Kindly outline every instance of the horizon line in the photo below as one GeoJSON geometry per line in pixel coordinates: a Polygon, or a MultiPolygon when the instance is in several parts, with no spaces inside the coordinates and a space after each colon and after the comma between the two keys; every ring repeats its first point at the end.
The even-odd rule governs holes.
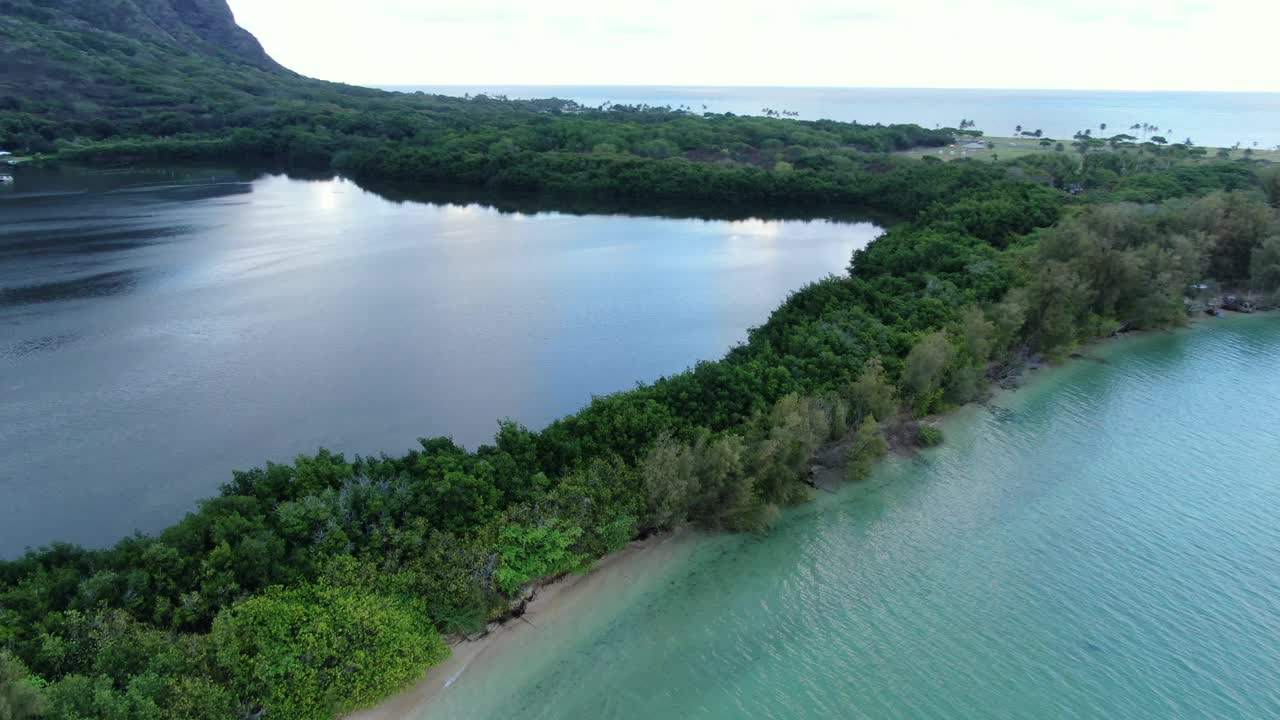
{"type": "Polygon", "coordinates": [[[968,91],[1043,92],[1147,93],[1180,94],[1231,94],[1280,95],[1280,90],[1215,90],[1193,89],[1089,88],[1014,87],[985,87],[979,86],[957,87],[922,86],[794,85],[707,84],[598,83],[452,82],[434,83],[347,83],[376,89],[399,87],[473,88],[479,86],[509,87],[616,88],[724,89],[783,89],[806,90],[877,90],[968,91]]]}

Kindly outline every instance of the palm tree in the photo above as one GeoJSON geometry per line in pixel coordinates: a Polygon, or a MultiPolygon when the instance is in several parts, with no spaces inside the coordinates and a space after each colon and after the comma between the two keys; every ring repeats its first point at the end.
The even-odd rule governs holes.
{"type": "Polygon", "coordinates": [[[1021,134],[1022,130],[1022,125],[1018,124],[1015,129],[1015,133],[1019,135],[1021,134]]]}

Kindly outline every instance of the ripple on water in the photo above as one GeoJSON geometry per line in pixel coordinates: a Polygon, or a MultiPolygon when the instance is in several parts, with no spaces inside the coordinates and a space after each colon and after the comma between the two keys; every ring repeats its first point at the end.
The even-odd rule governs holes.
{"type": "Polygon", "coordinates": [[[794,511],[767,538],[715,537],[631,591],[606,598],[589,613],[543,622],[538,632],[559,644],[531,643],[456,681],[421,717],[650,719],[655,718],[1249,718],[1280,717],[1280,531],[1273,512],[1279,505],[1280,325],[1275,318],[1241,318],[1180,333],[1131,339],[1100,349],[1106,363],[1075,363],[1000,401],[997,412],[970,410],[948,423],[946,445],[915,459],[896,459],[878,470],[873,491],[857,488],[794,511]]]}

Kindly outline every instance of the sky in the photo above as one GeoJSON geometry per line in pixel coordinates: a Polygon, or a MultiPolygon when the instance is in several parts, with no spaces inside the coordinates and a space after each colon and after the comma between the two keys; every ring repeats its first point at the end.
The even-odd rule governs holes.
{"type": "Polygon", "coordinates": [[[261,40],[270,54],[287,67],[313,77],[364,85],[719,85],[742,86],[1007,88],[1280,91],[1274,45],[1280,26],[1280,3],[1273,0],[964,0],[852,0],[652,0],[624,3],[594,0],[228,0],[239,22],[261,40]]]}

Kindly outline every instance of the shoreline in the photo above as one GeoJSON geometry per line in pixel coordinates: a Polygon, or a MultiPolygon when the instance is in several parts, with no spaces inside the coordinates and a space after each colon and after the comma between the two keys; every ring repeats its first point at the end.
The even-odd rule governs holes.
{"type": "MultiPolygon", "coordinates": [[[[484,672],[486,663],[512,645],[537,640],[532,632],[540,629],[538,623],[513,617],[501,622],[478,638],[461,640],[450,644],[451,654],[446,661],[432,668],[414,685],[372,707],[347,715],[345,720],[409,720],[420,717],[440,701],[451,685],[465,673],[484,672]]],[[[697,540],[698,533],[689,525],[670,533],[631,542],[624,549],[601,558],[585,575],[568,575],[536,587],[535,594],[526,607],[525,616],[537,615],[550,622],[569,614],[577,607],[589,603],[601,591],[619,580],[628,579],[632,573],[665,565],[675,550],[697,540]]],[[[991,382],[987,399],[967,404],[943,415],[926,418],[920,422],[940,423],[955,417],[969,407],[987,407],[999,398],[1024,390],[1052,374],[1079,362],[1107,362],[1091,354],[1092,350],[1115,346],[1117,342],[1194,329],[1204,321],[1238,320],[1257,316],[1276,317],[1277,310],[1265,310],[1250,314],[1232,313],[1221,319],[1199,314],[1191,317],[1186,325],[1162,330],[1130,331],[1083,344],[1059,363],[1043,362],[1024,367],[1009,383],[991,382]]],[[[839,466],[823,465],[824,480],[836,479],[845,486],[841,462],[839,466]]],[[[830,447],[819,450],[818,457],[829,453],[830,447]]],[[[831,447],[839,447],[843,441],[837,441],[831,447]]],[[[901,454],[898,448],[892,454],[901,454]]]]}
{"type": "Polygon", "coordinates": [[[552,623],[591,603],[601,591],[636,574],[666,567],[675,552],[698,540],[699,532],[687,526],[668,533],[631,542],[623,549],[601,558],[587,574],[571,574],[536,587],[534,597],[528,602],[524,615],[498,623],[496,627],[475,639],[463,639],[450,645],[451,654],[447,660],[429,669],[417,683],[371,707],[347,715],[345,720],[407,720],[420,717],[432,706],[439,703],[453,684],[466,673],[484,672],[486,663],[513,645],[536,640],[541,623],[552,623]]]}

